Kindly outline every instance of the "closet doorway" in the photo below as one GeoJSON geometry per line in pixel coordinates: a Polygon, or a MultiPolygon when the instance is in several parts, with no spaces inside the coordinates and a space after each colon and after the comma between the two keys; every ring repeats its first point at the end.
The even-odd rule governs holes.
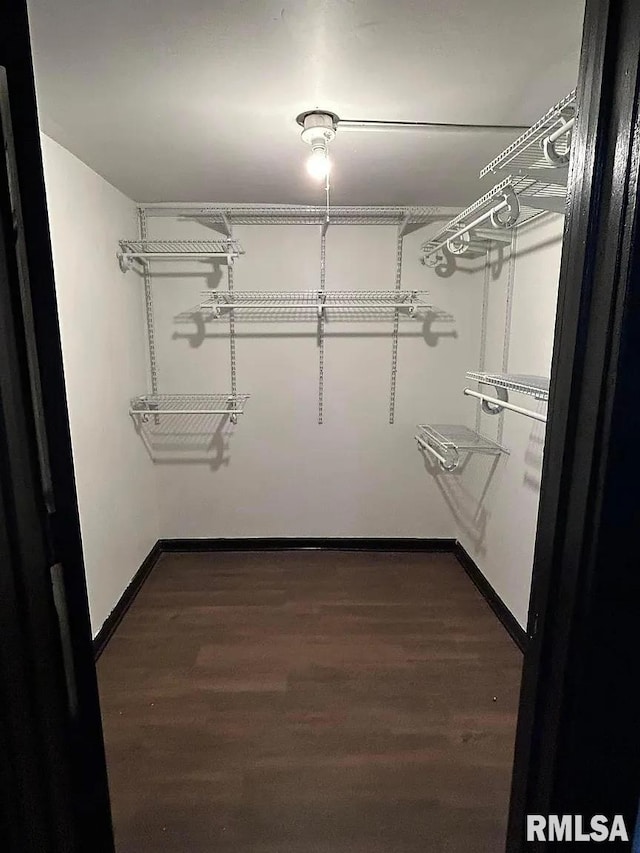
{"type": "MultiPolygon", "coordinates": [[[[57,491],[72,514],[62,537],[50,521],[53,594],[69,712],[78,729],[68,791],[73,805],[85,767],[77,746],[95,730],[96,687],[85,644],[91,621],[116,850],[416,850],[521,849],[526,812],[552,809],[554,765],[530,746],[545,741],[565,780],[590,716],[566,733],[577,699],[556,689],[562,666],[578,661],[575,636],[600,660],[579,607],[605,621],[611,615],[577,596],[581,567],[569,561],[571,545],[589,538],[587,505],[600,508],[591,529],[607,528],[602,502],[585,500],[598,481],[601,497],[618,482],[605,476],[600,449],[622,428],[594,378],[616,370],[629,335],[611,283],[625,292],[616,256],[585,254],[585,234],[604,227],[602,184],[609,179],[621,208],[631,195],[599,161],[616,142],[604,129],[625,110],[601,116],[603,79],[624,106],[624,63],[603,48],[633,57],[626,30],[598,11],[577,1],[548,16],[504,4],[487,9],[462,1],[454,29],[450,5],[387,10],[375,4],[257,4],[155,8],[60,5],[55,10],[31,0],[29,14],[41,135],[36,141],[16,102],[23,69],[8,61],[1,94],[8,192],[15,235],[15,309],[35,343],[27,359],[30,382],[47,512],[55,518],[57,491]],[[54,364],[51,264],[34,265],[34,201],[45,190],[64,378],[54,364]],[[584,281],[610,299],[609,326],[591,309],[584,281]],[[587,403],[602,414],[598,433],[576,424],[587,403]],[[45,182],[27,183],[24,162],[38,162],[40,145],[45,182]],[[67,449],[65,391],[76,484],[60,447],[67,449]],[[436,31],[443,49],[424,55],[424,38],[436,31]],[[34,281],[47,281],[47,294],[34,297],[34,281]],[[577,344],[591,335],[590,361],[577,344]]],[[[102,757],[93,740],[95,783],[83,816],[105,814],[102,757]]],[[[607,232],[624,236],[626,211],[610,208],[607,232]]],[[[619,592],[626,582],[622,570],[605,581],[619,592]]],[[[596,578],[596,551],[584,563],[596,578]]]]}

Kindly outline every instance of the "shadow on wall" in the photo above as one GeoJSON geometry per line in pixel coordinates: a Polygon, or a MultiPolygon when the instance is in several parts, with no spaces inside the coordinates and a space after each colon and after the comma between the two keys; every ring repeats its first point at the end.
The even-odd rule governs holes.
{"type": "Polygon", "coordinates": [[[136,419],[136,430],[140,436],[150,457],[154,463],[167,464],[207,464],[214,472],[230,463],[229,443],[234,427],[228,415],[186,414],[155,416],[151,415],[146,421],[136,419]]]}
{"type": "MultiPolygon", "coordinates": [[[[342,309],[338,312],[328,313],[324,328],[324,337],[367,338],[392,338],[393,332],[394,312],[362,308],[342,309]],[[362,322],[388,323],[389,329],[377,329],[365,332],[339,331],[334,326],[341,322],[351,323],[362,322]]],[[[237,313],[235,337],[248,339],[273,337],[282,338],[318,338],[318,323],[314,322],[307,331],[285,332],[281,328],[272,332],[262,330],[258,333],[238,332],[237,327],[245,323],[277,323],[318,321],[315,308],[301,307],[297,308],[246,308],[237,313]]],[[[400,312],[400,338],[422,338],[429,347],[436,347],[442,338],[458,338],[458,333],[454,326],[456,317],[448,312],[435,308],[425,311],[418,311],[412,316],[400,312]],[[414,327],[421,322],[421,330],[411,331],[407,328],[412,323],[414,327]]],[[[198,306],[174,316],[174,324],[179,327],[192,326],[190,332],[174,331],[172,340],[186,340],[191,348],[198,348],[208,339],[228,338],[228,312],[223,313],[218,319],[211,311],[198,306]]]]}
{"type": "MultiPolygon", "coordinates": [[[[539,495],[541,485],[542,469],[546,429],[546,425],[538,421],[532,421],[532,425],[527,446],[524,457],[525,465],[525,471],[523,477],[523,484],[529,489],[539,495]]],[[[539,402],[536,408],[537,411],[543,411],[547,404],[539,402]]]]}
{"type": "Polygon", "coordinates": [[[445,471],[423,451],[420,451],[423,458],[424,468],[433,478],[452,514],[479,554],[485,554],[484,542],[487,524],[490,514],[485,505],[485,500],[500,462],[501,456],[492,457],[467,454],[455,470],[451,472],[445,471]],[[480,486],[480,494],[474,493],[468,486],[470,478],[463,476],[470,463],[478,466],[478,471],[472,480],[480,486]]]}
{"type": "Polygon", "coordinates": [[[179,269],[172,270],[167,268],[167,261],[164,262],[164,267],[161,272],[154,268],[153,275],[153,280],[159,280],[169,278],[175,279],[176,278],[185,279],[196,278],[204,282],[203,290],[214,290],[218,289],[225,279],[224,271],[228,266],[226,258],[208,258],[203,260],[190,259],[190,263],[197,264],[202,267],[202,270],[189,272],[179,269]]]}
{"type": "MultiPolygon", "coordinates": [[[[455,273],[472,274],[478,271],[480,262],[484,263],[486,255],[486,247],[482,251],[469,249],[462,254],[456,256],[445,247],[437,257],[437,261],[433,267],[437,275],[442,278],[449,278],[455,273]]],[[[497,280],[501,275],[505,261],[505,244],[495,242],[491,254],[492,259],[490,268],[492,280],[497,280]]]]}

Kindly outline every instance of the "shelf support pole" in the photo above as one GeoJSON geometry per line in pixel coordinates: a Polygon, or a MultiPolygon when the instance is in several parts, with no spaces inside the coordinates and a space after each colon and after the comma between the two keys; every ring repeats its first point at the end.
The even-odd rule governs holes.
{"type": "MultiPolygon", "coordinates": [[[[152,283],[149,264],[142,264],[142,272],[144,292],[148,350],[151,392],[155,396],[158,392],[158,381],[157,360],[155,344],[155,331],[153,298],[152,283]]],[[[147,220],[145,208],[138,207],[138,218],[139,232],[141,241],[148,241],[148,233],[147,220]]],[[[159,421],[156,415],[154,421],[157,426],[159,421]]]]}
{"type": "Polygon", "coordinates": [[[320,253],[320,291],[318,303],[318,338],[319,360],[318,408],[318,424],[322,425],[324,421],[324,365],[325,343],[324,329],[325,325],[325,312],[322,306],[325,300],[326,282],[326,237],[328,220],[321,226],[320,253]]]}
{"type": "Polygon", "coordinates": [[[475,391],[471,389],[465,388],[464,395],[473,397],[482,401],[496,406],[496,414],[501,414],[504,409],[518,413],[537,421],[545,423],[547,419],[544,414],[527,409],[508,402],[508,400],[500,399],[496,397],[485,394],[479,391],[475,391]]]}
{"type": "MultiPolygon", "coordinates": [[[[394,321],[392,337],[392,352],[390,386],[389,409],[389,424],[393,425],[395,420],[395,411],[397,376],[398,344],[399,332],[399,320],[400,316],[399,309],[396,307],[394,311],[394,321]]],[[[399,228],[397,237],[396,248],[396,274],[395,289],[397,293],[401,290],[402,274],[403,248],[403,236],[406,224],[399,228]]]]}
{"type": "MultiPolygon", "coordinates": [[[[231,394],[235,401],[237,393],[236,347],[235,322],[235,313],[233,305],[231,305],[228,312],[229,316],[229,342],[230,364],[230,374],[231,394]]],[[[229,263],[227,268],[228,282],[228,290],[229,294],[233,294],[234,288],[234,267],[233,263],[229,263]]],[[[227,226],[229,240],[233,240],[233,227],[227,216],[223,215],[226,228],[227,226]]],[[[230,415],[230,420],[232,424],[237,424],[237,414],[233,411],[230,415]]]]}

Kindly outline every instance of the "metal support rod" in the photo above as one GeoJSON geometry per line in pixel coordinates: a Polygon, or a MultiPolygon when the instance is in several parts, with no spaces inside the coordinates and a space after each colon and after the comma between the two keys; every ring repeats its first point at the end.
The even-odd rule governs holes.
{"type": "Polygon", "coordinates": [[[243,409],[155,409],[143,410],[130,408],[129,412],[131,416],[147,417],[150,415],[158,416],[156,415],[233,415],[244,414],[243,409]]]}
{"type": "MultiPolygon", "coordinates": [[[[233,307],[229,311],[229,337],[230,371],[231,394],[234,398],[237,393],[236,349],[235,322],[235,313],[233,307]]],[[[229,294],[233,294],[234,284],[234,268],[231,262],[228,267],[227,275],[228,279],[228,290],[229,294]]],[[[233,226],[228,222],[229,239],[232,239],[233,233],[233,226]]],[[[237,415],[234,411],[230,419],[233,424],[237,423],[237,415]]]]}
{"type": "Polygon", "coordinates": [[[327,215],[327,219],[321,230],[320,251],[320,290],[318,296],[318,339],[319,361],[318,398],[318,424],[322,426],[324,418],[324,367],[325,345],[325,334],[324,336],[326,298],[325,294],[326,286],[326,238],[328,219],[327,215]]]}
{"type": "Polygon", "coordinates": [[[143,260],[148,259],[196,259],[219,258],[225,258],[232,260],[239,257],[239,253],[235,252],[122,252],[117,254],[122,260],[137,259],[143,260]]]}
{"type": "MultiPolygon", "coordinates": [[[[158,394],[158,381],[157,362],[155,346],[155,337],[152,283],[149,268],[145,265],[143,271],[143,277],[148,348],[149,360],[151,394],[158,394]]],[[[139,207],[138,214],[140,239],[144,241],[148,239],[148,232],[145,208],[139,207]]]]}
{"type": "MultiPolygon", "coordinates": [[[[511,244],[509,252],[507,285],[505,297],[505,319],[503,337],[502,368],[502,373],[507,375],[509,367],[509,357],[511,341],[512,316],[513,308],[513,299],[515,280],[515,267],[517,248],[517,231],[514,229],[511,234],[511,244]]],[[[504,405],[500,413],[497,434],[498,443],[502,444],[503,440],[504,426],[504,405]]]]}
{"type": "Polygon", "coordinates": [[[446,239],[445,243],[451,243],[464,234],[475,228],[486,220],[491,218],[493,214],[498,213],[505,208],[509,206],[509,202],[507,198],[503,198],[503,199],[472,221],[462,226],[459,230],[446,239]]]}
{"type": "Polygon", "coordinates": [[[485,402],[491,403],[500,409],[507,409],[546,424],[547,419],[545,415],[530,410],[486,394],[466,388],[464,388],[464,395],[473,397],[485,402]]]}
{"type": "Polygon", "coordinates": [[[553,143],[559,139],[562,136],[571,131],[575,123],[575,116],[566,121],[546,138],[550,141],[549,142],[553,143]]]}
{"type": "Polygon", "coordinates": [[[457,461],[452,464],[452,463],[439,453],[424,440],[416,434],[415,439],[419,446],[426,452],[433,456],[441,465],[441,466],[447,470],[453,470],[457,465],[457,461]]]}
{"type": "MultiPolygon", "coordinates": [[[[491,262],[492,260],[491,249],[489,249],[485,257],[483,284],[483,294],[481,320],[481,325],[480,348],[478,366],[478,371],[484,371],[486,366],[486,361],[488,330],[489,302],[491,271],[491,262]]],[[[479,434],[481,427],[481,420],[482,406],[476,406],[475,430],[479,434]]]]}
{"type": "Polygon", "coordinates": [[[433,255],[452,242],[492,217],[494,214],[498,213],[505,208],[509,206],[509,202],[506,197],[469,223],[462,226],[453,234],[449,236],[432,249],[430,251],[428,257],[433,255]]]}
{"type": "MultiPolygon", "coordinates": [[[[393,332],[392,337],[392,358],[390,384],[389,417],[389,423],[393,426],[395,419],[395,404],[396,398],[397,376],[398,345],[399,333],[399,310],[395,304],[393,332]]],[[[403,252],[403,228],[398,231],[396,250],[396,280],[395,284],[396,292],[401,290],[403,252]]]]}
{"type": "Polygon", "coordinates": [[[498,125],[451,123],[398,121],[383,121],[360,119],[338,119],[338,129],[342,131],[438,131],[459,133],[490,132],[496,132],[519,133],[528,129],[528,126],[498,125]]]}
{"type": "Polygon", "coordinates": [[[317,303],[306,303],[294,302],[290,303],[270,302],[246,302],[236,304],[220,302],[202,306],[214,308],[238,310],[244,308],[269,308],[273,309],[290,308],[311,309],[318,310],[319,314],[326,309],[337,308],[397,309],[405,308],[412,312],[417,308],[428,306],[404,301],[366,304],[366,302],[328,302],[320,296],[317,303]]]}

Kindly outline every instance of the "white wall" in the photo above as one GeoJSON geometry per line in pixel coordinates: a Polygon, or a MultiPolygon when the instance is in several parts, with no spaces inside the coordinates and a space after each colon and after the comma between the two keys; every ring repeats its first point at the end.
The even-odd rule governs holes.
{"type": "MultiPolygon", "coordinates": [[[[406,236],[402,287],[427,290],[442,319],[402,320],[400,327],[396,421],[388,425],[391,321],[333,320],[326,325],[325,424],[317,425],[318,357],[315,320],[280,321],[237,312],[238,391],[252,396],[236,427],[222,418],[202,416],[166,418],[136,430],[126,414],[129,398],[148,389],[141,278],[133,271],[122,275],[114,258],[118,238],[137,233],[134,204],[46,136],[43,146],[77,482],[93,624],[97,632],[157,537],[458,537],[522,625],[526,624],[544,435],[544,427],[510,412],[502,417],[502,444],[511,452],[497,460],[475,454],[452,475],[435,468],[417,451],[413,436],[417,422],[475,425],[476,404],[462,395],[466,371],[479,365],[484,273],[475,265],[444,277],[417,263],[423,230],[406,236]]],[[[204,323],[195,310],[203,290],[226,287],[227,268],[207,262],[156,264],[153,280],[160,392],[172,393],[229,392],[228,320],[204,323]]],[[[519,230],[511,317],[509,371],[549,375],[563,220],[552,217],[519,230]]],[[[311,226],[242,226],[235,233],[247,252],[235,264],[235,287],[256,290],[301,290],[319,287],[319,228],[311,226]]],[[[392,289],[395,282],[396,229],[382,226],[332,226],[327,239],[327,288],[332,289],[392,289]]],[[[488,289],[486,370],[501,370],[508,268],[506,263],[491,276],[488,289]]],[[[151,217],[150,238],[212,238],[218,234],[193,221],[151,217]]],[[[481,431],[498,438],[500,418],[482,415],[481,431]]]]}
{"type": "Polygon", "coordinates": [[[143,305],[140,283],[120,272],[115,255],[119,238],[136,234],[135,204],[66,150],[46,136],[41,137],[72,441],[92,626],[95,635],[157,539],[158,529],[153,466],[142,451],[127,414],[129,399],[146,388],[143,305]]]}
{"type": "MultiPolygon", "coordinates": [[[[500,420],[503,425],[502,444],[510,453],[500,457],[494,468],[491,457],[473,456],[464,471],[439,477],[459,499],[458,518],[458,538],[477,563],[500,597],[522,625],[526,627],[536,529],[545,429],[543,424],[506,410],[501,416],[481,414],[481,431],[489,438],[498,439],[500,420]]],[[[563,217],[549,215],[517,231],[507,372],[549,376],[552,353],[562,239],[563,217]]],[[[502,373],[502,364],[509,263],[505,263],[497,277],[491,277],[488,292],[486,371],[502,373]]],[[[513,402],[545,413],[546,404],[518,394],[510,394],[513,402]]],[[[473,426],[477,404],[469,398],[467,424],[473,426]]],[[[483,272],[474,272],[473,277],[480,293],[483,287],[483,272]]],[[[473,363],[478,366],[479,351],[473,363]]],[[[458,286],[458,275],[451,279],[458,286]]]]}
{"type": "MultiPolygon", "coordinates": [[[[299,322],[259,322],[237,312],[238,391],[252,394],[236,428],[203,418],[166,419],[158,426],[148,423],[142,434],[155,461],[161,532],[166,537],[339,536],[368,537],[455,537],[456,522],[435,480],[429,476],[413,439],[416,424],[426,419],[445,420],[462,416],[468,407],[459,393],[460,381],[478,347],[477,290],[471,279],[453,285],[418,263],[418,246],[425,235],[419,232],[406,238],[403,287],[430,289],[435,305],[453,312],[453,322],[425,326],[423,321],[407,320],[401,323],[396,420],[392,427],[388,422],[389,381],[391,361],[391,322],[327,322],[325,370],[325,424],[317,425],[318,353],[314,318],[299,322]]],[[[199,326],[189,317],[180,323],[181,314],[198,303],[200,291],[211,286],[226,287],[226,281],[211,273],[210,263],[196,263],[182,275],[166,261],[154,276],[156,329],[160,390],[166,392],[229,391],[228,321],[223,320],[199,326]]],[[[249,290],[294,290],[318,288],[320,235],[318,226],[237,226],[236,235],[247,252],[235,266],[235,287],[249,290]]],[[[396,228],[384,226],[332,226],[327,236],[327,289],[393,289],[395,281],[396,228]]],[[[151,238],[217,236],[197,223],[155,217],[149,221],[151,238]]]]}

